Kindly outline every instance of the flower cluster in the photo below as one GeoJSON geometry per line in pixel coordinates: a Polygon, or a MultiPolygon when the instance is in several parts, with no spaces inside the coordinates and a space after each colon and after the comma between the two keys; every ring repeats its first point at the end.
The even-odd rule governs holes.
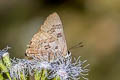
{"type": "MultiPolygon", "coordinates": [[[[53,78],[59,78],[59,80],[79,80],[80,78],[84,78],[86,80],[88,79],[84,77],[87,75],[88,75],[88,71],[90,71],[87,68],[88,65],[84,66],[83,67],[83,63],[87,62],[86,61],[85,59],[85,61],[81,61],[79,56],[78,59],[75,59],[75,57],[72,61],[71,53],[67,53],[67,56],[61,56],[57,58],[57,60],[50,62],[34,58],[33,60],[21,59],[15,58],[10,60],[11,64],[10,68],[8,68],[8,71],[10,75],[11,79],[12,80],[27,80],[28,76],[34,76],[34,79],[37,80],[47,80],[45,79],[50,80],[48,79],[58,80],[53,78]],[[40,79],[43,77],[44,77],[44,79],[40,79]]],[[[0,52],[0,53],[4,54],[4,52],[8,52],[3,50],[1,51],[0,52]]]]}
{"type": "Polygon", "coordinates": [[[77,61],[74,57],[74,60],[72,60],[71,53],[70,53],[65,57],[59,57],[57,61],[50,64],[52,64],[51,67],[52,65],[52,69],[51,73],[53,73],[48,77],[52,77],[59,76],[61,80],[77,80],[81,78],[81,77],[87,80],[87,78],[85,78],[85,75],[89,75],[87,74],[89,70],[85,68],[89,65],[89,64],[83,67],[84,66],[82,66],[85,61],[86,63],[86,60],[82,62],[80,59],[80,57],[78,57],[77,61]]]}

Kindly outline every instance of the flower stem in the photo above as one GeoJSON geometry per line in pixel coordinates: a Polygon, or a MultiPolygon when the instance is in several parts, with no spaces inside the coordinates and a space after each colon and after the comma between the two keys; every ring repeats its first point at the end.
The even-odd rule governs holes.
{"type": "Polygon", "coordinates": [[[34,77],[35,75],[35,80],[40,80],[40,76],[41,78],[42,71],[40,72],[36,70],[35,73],[34,77]]]}
{"type": "Polygon", "coordinates": [[[4,64],[3,63],[1,59],[0,62],[0,70],[6,74],[9,79],[10,80],[12,80],[8,71],[8,70],[4,64]]]}
{"type": "Polygon", "coordinates": [[[43,69],[42,72],[41,80],[47,80],[47,79],[46,75],[47,71],[46,69],[43,69]]]}
{"type": "Polygon", "coordinates": [[[9,68],[11,67],[11,62],[9,57],[9,53],[8,52],[4,53],[4,55],[2,57],[3,62],[6,67],[9,68]]]}
{"type": "Polygon", "coordinates": [[[25,79],[23,74],[21,72],[20,76],[21,80],[24,80],[25,79]]]}
{"type": "Polygon", "coordinates": [[[53,78],[53,80],[60,80],[60,77],[59,76],[55,76],[57,77],[53,78]]]}
{"type": "Polygon", "coordinates": [[[9,80],[12,80],[9,73],[7,71],[6,75],[7,75],[9,80]]]}

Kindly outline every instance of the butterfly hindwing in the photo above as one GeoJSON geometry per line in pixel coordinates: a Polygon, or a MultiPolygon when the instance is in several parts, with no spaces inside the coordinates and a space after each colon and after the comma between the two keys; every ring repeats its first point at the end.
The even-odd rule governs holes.
{"type": "Polygon", "coordinates": [[[49,60],[53,60],[57,55],[66,55],[67,51],[66,41],[64,36],[62,24],[60,19],[58,15],[56,14],[58,13],[53,13],[52,15],[48,16],[44,23],[40,28],[40,29],[33,37],[27,50],[26,49],[26,53],[28,57],[32,57],[32,56],[45,59],[49,60]]]}

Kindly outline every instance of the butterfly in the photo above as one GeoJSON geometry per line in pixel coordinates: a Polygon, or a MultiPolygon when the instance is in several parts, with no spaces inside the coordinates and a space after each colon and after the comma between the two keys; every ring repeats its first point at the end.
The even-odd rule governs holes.
{"type": "Polygon", "coordinates": [[[58,14],[56,12],[48,16],[44,23],[41,26],[39,30],[36,34],[33,35],[32,39],[29,44],[25,54],[28,57],[26,58],[30,58],[34,57],[42,60],[51,61],[55,60],[56,58],[60,56],[64,56],[66,55],[68,51],[67,50],[67,46],[64,34],[63,29],[62,23],[58,14]]]}

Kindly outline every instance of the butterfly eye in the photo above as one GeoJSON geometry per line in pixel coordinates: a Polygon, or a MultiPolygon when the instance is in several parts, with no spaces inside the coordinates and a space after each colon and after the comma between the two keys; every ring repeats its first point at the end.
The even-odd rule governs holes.
{"type": "Polygon", "coordinates": [[[70,54],[70,51],[68,51],[68,54],[70,54]]]}
{"type": "Polygon", "coordinates": [[[26,52],[25,55],[26,56],[27,56],[26,52]]]}
{"type": "Polygon", "coordinates": [[[71,54],[71,52],[69,50],[68,53],[69,57],[71,54]]]}

